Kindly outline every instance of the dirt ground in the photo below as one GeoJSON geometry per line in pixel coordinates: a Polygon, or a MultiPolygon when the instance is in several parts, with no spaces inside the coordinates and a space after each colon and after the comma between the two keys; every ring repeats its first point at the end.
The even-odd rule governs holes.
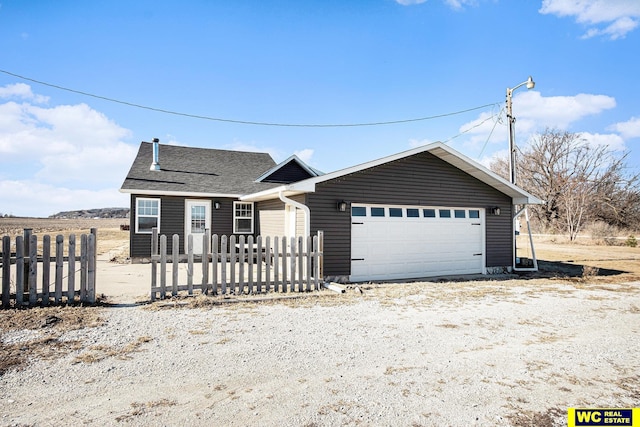
{"type": "MultiPolygon", "coordinates": [[[[542,271],[535,273],[413,282],[351,285],[343,295],[324,290],[298,299],[222,304],[221,298],[199,297],[171,299],[152,304],[140,303],[149,284],[145,266],[127,264],[128,232],[119,230],[119,221],[98,229],[99,271],[98,293],[106,294],[97,307],[58,307],[0,311],[0,425],[57,425],[64,419],[66,424],[105,425],[334,425],[486,425],[541,426],[566,425],[567,407],[638,407],[640,391],[640,248],[579,244],[539,239],[535,247],[542,271]]],[[[64,234],[86,232],[88,223],[63,229],[64,234]]]]}

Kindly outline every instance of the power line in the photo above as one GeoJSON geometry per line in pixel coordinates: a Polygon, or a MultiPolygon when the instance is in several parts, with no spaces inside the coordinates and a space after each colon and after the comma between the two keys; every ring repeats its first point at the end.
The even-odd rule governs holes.
{"type": "Polygon", "coordinates": [[[198,119],[238,124],[248,125],[282,127],[306,127],[315,128],[348,127],[355,127],[376,126],[398,124],[430,120],[440,118],[457,115],[498,105],[497,103],[492,103],[454,112],[424,117],[390,121],[386,121],[362,123],[340,124],[304,124],[263,122],[231,119],[199,115],[174,111],[153,107],[143,105],[77,90],[54,84],[45,82],[0,69],[0,72],[27,81],[61,90],[128,106],[162,113],[198,119]]]}

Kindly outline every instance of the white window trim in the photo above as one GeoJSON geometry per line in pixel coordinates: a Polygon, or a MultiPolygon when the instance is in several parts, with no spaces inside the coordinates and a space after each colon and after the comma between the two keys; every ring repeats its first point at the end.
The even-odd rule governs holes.
{"type": "Polygon", "coordinates": [[[137,234],[152,234],[152,231],[139,231],[139,217],[141,216],[139,213],[139,208],[138,201],[158,201],[158,212],[157,216],[155,215],[142,215],[142,217],[157,217],[157,224],[158,232],[160,232],[161,205],[161,198],[151,198],[137,197],[136,200],[135,232],[137,234]]]}
{"type": "Polygon", "coordinates": [[[255,207],[253,202],[233,201],[233,234],[254,234],[254,225],[255,207]],[[238,204],[251,205],[251,217],[247,217],[241,216],[243,217],[236,216],[236,207],[238,204]],[[250,231],[237,231],[236,220],[238,219],[250,219],[251,229],[250,231]]]}

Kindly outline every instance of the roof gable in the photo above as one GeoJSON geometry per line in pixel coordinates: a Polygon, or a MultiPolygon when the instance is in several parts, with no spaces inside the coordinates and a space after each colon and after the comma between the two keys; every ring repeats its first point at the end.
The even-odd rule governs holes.
{"type": "Polygon", "coordinates": [[[255,183],[256,176],[273,167],[275,163],[269,154],[167,145],[159,145],[159,160],[160,170],[149,170],[153,157],[153,143],[141,142],[137,155],[119,191],[128,193],[181,195],[192,194],[218,196],[237,196],[274,187],[273,183],[255,183]]]}
{"type": "Polygon", "coordinates": [[[316,184],[339,178],[351,174],[424,152],[428,152],[512,198],[514,204],[540,204],[542,201],[496,174],[480,164],[472,160],[453,149],[440,142],[430,144],[350,167],[287,185],[244,196],[242,200],[263,200],[271,198],[281,191],[287,196],[315,191],[316,184]]]}
{"type": "Polygon", "coordinates": [[[275,166],[267,171],[255,181],[264,182],[287,184],[322,175],[323,173],[311,167],[298,158],[296,155],[292,155],[284,161],[275,166]]]}

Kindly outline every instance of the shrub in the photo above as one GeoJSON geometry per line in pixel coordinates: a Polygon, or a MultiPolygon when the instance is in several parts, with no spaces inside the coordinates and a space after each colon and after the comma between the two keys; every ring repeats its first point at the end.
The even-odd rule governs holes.
{"type": "Polygon", "coordinates": [[[631,247],[637,247],[637,241],[634,235],[630,235],[627,239],[625,243],[626,246],[631,247]]]}

